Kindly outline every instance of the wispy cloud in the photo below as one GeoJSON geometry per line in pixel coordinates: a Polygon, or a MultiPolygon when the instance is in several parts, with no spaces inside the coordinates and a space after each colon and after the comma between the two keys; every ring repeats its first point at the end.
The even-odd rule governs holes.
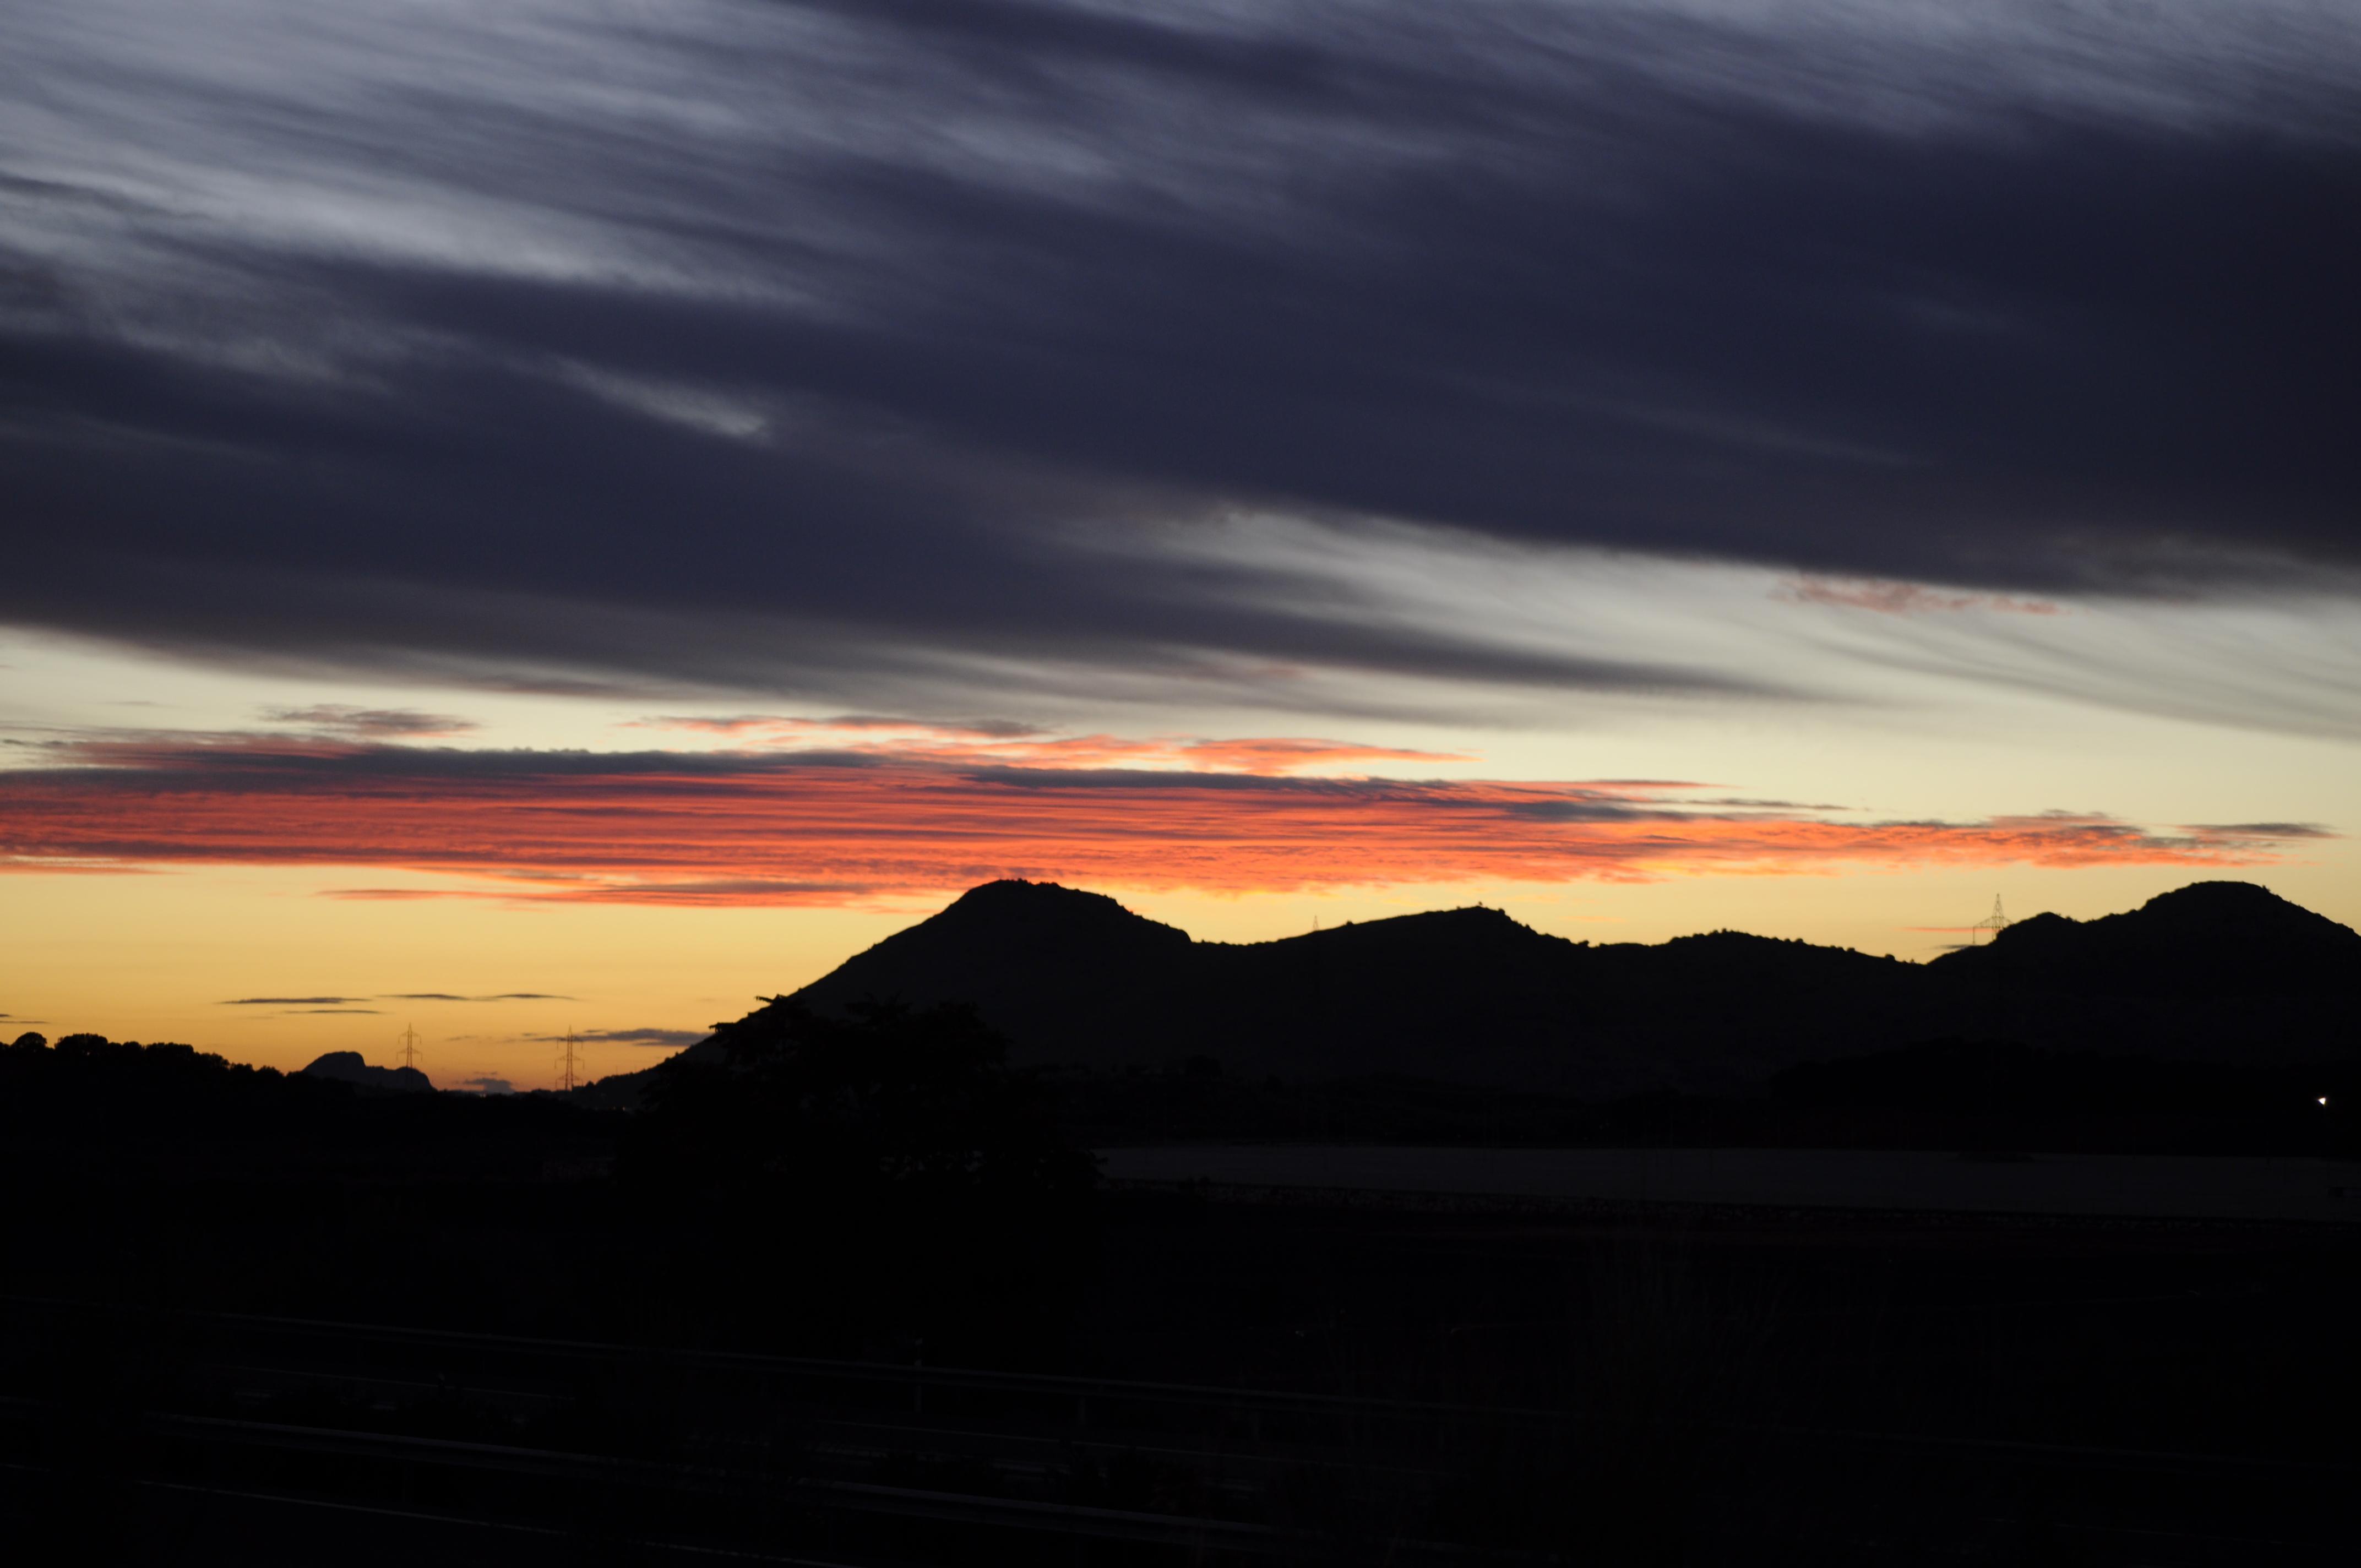
{"type": "Polygon", "coordinates": [[[572,997],[555,993],[516,992],[472,995],[444,992],[414,992],[411,993],[384,993],[374,999],[460,1003],[489,1003],[510,1001],[571,1001],[572,997]]]}
{"type": "Polygon", "coordinates": [[[2341,836],[2325,825],[2313,823],[2277,822],[2254,822],[2239,824],[2201,824],[2185,826],[2181,830],[2202,840],[2236,842],[2259,840],[2286,841],[2334,839],[2341,836]]]}
{"type": "Polygon", "coordinates": [[[1381,762],[1465,762],[1476,760],[1471,753],[1383,747],[1318,738],[1211,739],[1180,736],[1132,739],[1105,734],[1060,735],[1038,726],[993,721],[949,724],[872,716],[819,719],[748,715],[709,719],[666,717],[640,721],[647,727],[723,734],[751,749],[807,751],[826,748],[860,754],[947,762],[985,762],[1081,767],[1181,768],[1277,774],[1315,769],[1333,771],[1381,762]]]}
{"type": "Polygon", "coordinates": [[[304,997],[251,997],[227,1000],[217,1004],[236,1006],[331,1006],[370,1000],[363,997],[321,996],[304,997]]]}
{"type": "Polygon", "coordinates": [[[657,715],[635,721],[635,727],[756,738],[767,738],[885,733],[956,738],[1014,739],[1044,733],[1038,726],[1013,720],[982,719],[948,722],[879,715],[845,715],[821,718],[759,714],[741,714],[725,716],[657,715]]]}
{"type": "MultiPolygon", "coordinates": [[[[572,1036],[578,1042],[623,1044],[637,1046],[679,1047],[695,1044],[707,1037],[709,1031],[652,1027],[577,1030],[572,1036]]],[[[563,1032],[525,1036],[526,1039],[544,1042],[561,1042],[567,1037],[563,1032]]]]}
{"type": "MultiPolygon", "coordinates": [[[[1112,5],[1093,0],[693,0],[624,8],[533,0],[496,7],[291,0],[83,0],[8,10],[7,60],[38,92],[0,95],[0,393],[12,504],[46,520],[0,573],[0,618],[206,657],[467,679],[538,692],[791,692],[850,707],[970,712],[984,689],[1239,690],[1278,705],[1316,670],[1372,681],[1723,697],[1782,686],[1773,671],[1697,672],[1646,649],[1534,650],[1474,612],[1444,628],[1386,615],[1345,577],[1162,548],[1254,509],[1322,521],[1347,553],[1403,522],[1451,538],[1800,571],[1801,598],[1892,615],[2041,611],[2051,595],[2215,594],[2353,573],[2353,199],[2361,23],[2320,0],[2182,0],[2169,21],[2104,0],[1800,5],[1611,0],[1277,0],[1251,5],[1112,5]]],[[[293,708],[284,722],[343,737],[446,734],[457,720],[396,710],[293,708]]]]}
{"type": "Polygon", "coordinates": [[[268,720],[352,740],[412,740],[460,734],[478,728],[472,721],[448,715],[432,714],[411,709],[365,708],[345,705],[324,704],[297,708],[264,708],[261,716],[268,720]]]}
{"type": "Polygon", "coordinates": [[[1785,580],[1775,591],[1777,597],[1795,602],[1862,609],[1888,615],[1983,613],[2052,616],[2067,613],[2062,606],[2049,600],[1988,593],[1966,593],[1945,590],[1919,583],[1870,579],[1830,579],[1798,576],[1785,580]]]}

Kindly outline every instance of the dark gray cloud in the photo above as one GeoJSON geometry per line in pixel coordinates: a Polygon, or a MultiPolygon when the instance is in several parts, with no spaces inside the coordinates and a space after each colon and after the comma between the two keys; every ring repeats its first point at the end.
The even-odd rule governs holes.
{"type": "Polygon", "coordinates": [[[350,1005],[375,1000],[388,1000],[473,1003],[533,1000],[570,1000],[574,998],[550,993],[516,992],[481,995],[434,992],[385,993],[371,997],[318,996],[305,997],[253,997],[226,1000],[220,1005],[287,1007],[318,1012],[339,1011],[373,1012],[379,1011],[350,1005]]]}
{"type": "Polygon", "coordinates": [[[461,1080],[459,1087],[483,1094],[508,1094],[515,1092],[513,1082],[504,1078],[489,1075],[486,1075],[461,1080]]]}
{"type": "Polygon", "coordinates": [[[262,717],[272,722],[300,726],[308,729],[349,740],[367,740],[418,739],[455,734],[477,728],[472,722],[454,716],[426,713],[412,709],[372,709],[340,704],[320,704],[299,708],[275,707],[263,709],[262,717]]]}
{"type": "Polygon", "coordinates": [[[365,1001],[369,998],[331,996],[314,996],[311,997],[253,997],[229,1000],[218,1004],[244,1006],[293,1006],[324,1007],[365,1001]]]}
{"type": "Polygon", "coordinates": [[[478,995],[435,992],[388,993],[376,998],[381,1000],[433,1001],[443,1002],[480,1003],[525,1000],[575,1000],[571,997],[552,993],[519,992],[478,995]]]}
{"type": "MultiPolygon", "coordinates": [[[[604,1042],[652,1047],[682,1047],[704,1039],[709,1031],[642,1027],[623,1029],[599,1029],[578,1031],[571,1036],[577,1042],[604,1042]]],[[[568,1037],[564,1035],[538,1035],[525,1037],[541,1041],[560,1042],[568,1037]]]]}
{"type": "Polygon", "coordinates": [[[0,617],[247,660],[355,663],[549,689],[652,692],[717,684],[862,700],[1026,665],[1091,682],[1319,667],[1499,684],[1741,692],[1765,687],[1651,661],[1535,652],[1486,632],[1400,625],[1334,579],[1164,547],[1237,513],[1284,512],[1345,532],[1393,519],[1478,535],[2014,592],[2191,592],[2361,570],[2355,363],[2361,349],[2361,23],[2329,7],[2193,5],[2171,25],[2097,5],[1868,6],[1276,5],[1245,11],[1034,0],[712,1],[608,22],[553,3],[479,23],[359,3],[330,27],[234,28],[209,7],[93,4],[0,23],[24,88],[0,132],[0,461],[12,498],[0,617]]]}

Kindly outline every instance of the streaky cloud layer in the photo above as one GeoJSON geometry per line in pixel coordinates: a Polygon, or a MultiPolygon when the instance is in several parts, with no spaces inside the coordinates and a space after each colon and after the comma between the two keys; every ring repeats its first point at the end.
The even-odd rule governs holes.
{"type": "Polygon", "coordinates": [[[1971,864],[2217,866],[2257,863],[2325,830],[2301,822],[2201,826],[2159,832],[2096,813],[2063,811],[1973,821],[1893,820],[1701,795],[1706,786],[1672,782],[1521,782],[1301,775],[1277,769],[1300,759],[1303,743],[1207,749],[1216,764],[1251,758],[1263,771],[1065,763],[1038,754],[1012,761],[908,748],[604,753],[446,750],[271,738],[82,741],[66,766],[0,772],[0,870],[158,868],[189,864],[347,865],[462,877],[447,888],[350,889],[347,896],[446,896],[688,905],[840,904],[959,887],[1006,875],[1077,879],[1099,885],[1235,892],[1359,885],[1649,879],[1671,874],[1971,864]]]}
{"type": "MultiPolygon", "coordinates": [[[[1784,690],[1780,672],[1700,669],[1645,646],[1538,650],[1488,627],[1387,620],[1344,577],[1184,547],[1240,511],[1297,518],[1353,547],[1394,523],[1453,537],[1747,563],[1797,575],[1806,599],[1881,609],[2028,609],[2059,597],[2349,589],[2361,561],[2353,363],[2361,358],[2361,17],[2346,7],[2246,0],[2147,10],[2048,0],[1977,5],[1286,3],[1246,8],[1055,0],[672,0],[643,5],[87,0],[0,17],[0,461],[12,498],[0,619],[216,657],[589,690],[731,687],[856,702],[1005,677],[1107,693],[1144,681],[1276,684],[1306,668],[1469,685],[1743,696],[1784,690]]],[[[317,721],[357,733],[403,720],[358,711],[317,721]]]]}

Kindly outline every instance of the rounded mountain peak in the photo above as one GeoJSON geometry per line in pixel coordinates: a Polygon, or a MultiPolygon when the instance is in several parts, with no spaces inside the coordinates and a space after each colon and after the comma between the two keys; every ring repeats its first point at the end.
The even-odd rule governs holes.
{"type": "Polygon", "coordinates": [[[1189,934],[1131,912],[1112,897],[1050,883],[1008,879],[975,886],[938,914],[880,942],[796,993],[797,1001],[830,1012],[867,996],[927,1004],[938,1002],[976,1002],[997,1025],[1014,1030],[1049,996],[1082,989],[1134,987],[1145,994],[1157,989],[1161,968],[1193,946],[1189,934]]]}
{"type": "Polygon", "coordinates": [[[2154,995],[2350,990],[2361,982],[2361,934],[2254,883],[2224,881],[2194,883],[2156,896],[2137,909],[2082,922],[2053,915],[2035,916],[2006,927],[1985,948],[1949,955],[1942,962],[1955,972],[2154,995]]]}
{"type": "Polygon", "coordinates": [[[1110,933],[1187,944],[1191,939],[1186,933],[1134,913],[1111,896],[1049,883],[1007,878],[972,887],[934,916],[910,930],[973,928],[978,923],[1055,929],[1069,937],[1078,929],[1097,927],[1110,933]]]}
{"type": "Polygon", "coordinates": [[[2259,884],[2231,880],[2194,883],[2150,898],[2136,913],[2139,917],[2196,923],[2259,921],[2309,928],[2347,929],[2333,920],[2286,899],[2259,884]]]}

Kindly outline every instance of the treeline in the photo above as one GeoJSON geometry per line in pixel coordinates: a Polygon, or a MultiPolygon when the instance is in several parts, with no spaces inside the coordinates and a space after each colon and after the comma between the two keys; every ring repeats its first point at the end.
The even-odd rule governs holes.
{"type": "Polygon", "coordinates": [[[113,1169],[306,1171],[340,1168],[350,1171],[434,1172],[491,1162],[513,1171],[567,1147],[585,1148],[612,1137],[611,1119],[580,1113],[549,1096],[509,1098],[435,1094],[383,1097],[331,1079],[240,1063],[176,1042],[115,1041],[94,1033],[72,1033],[54,1042],[28,1032],[0,1051],[0,1133],[18,1159],[30,1150],[102,1180],[113,1169]]]}
{"type": "Polygon", "coordinates": [[[218,1135],[246,1137],[309,1129],[352,1098],[345,1087],[227,1059],[178,1042],[115,1041],[94,1033],[70,1034],[51,1044],[38,1033],[26,1033],[0,1053],[0,1132],[15,1139],[108,1145],[130,1139],[170,1146],[218,1135]]]}

